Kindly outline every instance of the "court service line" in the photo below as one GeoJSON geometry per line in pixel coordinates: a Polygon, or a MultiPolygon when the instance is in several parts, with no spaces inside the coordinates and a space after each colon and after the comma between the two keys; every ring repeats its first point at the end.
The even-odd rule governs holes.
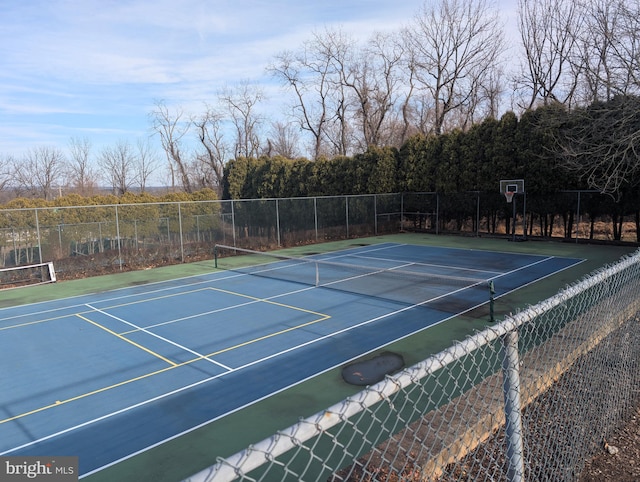
{"type": "MultiPolygon", "coordinates": [[[[144,297],[144,298],[117,304],[111,304],[108,306],[106,306],[102,309],[109,309],[118,308],[150,302],[167,299],[175,297],[187,295],[196,293],[207,290],[208,286],[200,287],[196,289],[190,289],[183,291],[171,293],[167,293],[157,296],[144,297]]],[[[150,294],[149,292],[144,294],[150,294]]]]}
{"type": "MultiPolygon", "coordinates": [[[[557,256],[548,256],[541,259],[531,263],[513,269],[504,273],[498,275],[494,277],[490,278],[490,280],[499,278],[505,276],[509,275],[516,272],[539,264],[544,263],[553,259],[557,256]]],[[[538,278],[533,282],[537,281],[542,278],[538,278]]],[[[518,289],[522,287],[521,285],[518,289]]],[[[525,286],[527,285],[522,285],[525,286]]]]}
{"type": "MultiPolygon", "coordinates": [[[[216,282],[239,276],[238,274],[227,275],[222,272],[214,272],[201,275],[197,275],[155,282],[146,283],[140,286],[149,287],[164,285],[156,289],[141,292],[127,293],[121,296],[115,296],[108,298],[95,300],[97,293],[93,293],[85,294],[63,298],[62,301],[90,298],[95,302],[100,303],[105,303],[132,298],[140,298],[139,300],[127,303],[123,303],[116,306],[123,306],[127,304],[143,302],[149,299],[148,295],[170,291],[178,290],[177,295],[190,293],[208,288],[188,289],[200,285],[207,285],[216,282]],[[199,277],[198,281],[177,285],[173,285],[172,283],[182,280],[190,279],[199,277]],[[209,276],[209,278],[201,279],[205,276],[209,276]]],[[[74,309],[87,306],[87,303],[82,302],[75,304],[71,304],[63,306],[35,312],[24,312],[1,319],[4,321],[69,310],[66,314],[49,318],[44,321],[48,321],[75,315],[74,309]]],[[[54,304],[61,300],[47,300],[44,301],[9,307],[0,308],[0,313],[6,310],[19,310],[28,307],[36,306],[44,304],[54,304]]],[[[125,287],[109,289],[108,293],[113,293],[130,290],[134,287],[129,286],[125,287]]],[[[21,325],[14,325],[6,327],[0,327],[0,330],[10,328],[14,326],[22,326],[30,324],[39,323],[40,321],[28,322],[21,325]]],[[[169,297],[174,294],[166,294],[155,298],[169,297]]]]}
{"type": "MultiPolygon", "coordinates": [[[[290,294],[292,293],[280,294],[267,298],[263,298],[214,287],[207,287],[197,291],[206,290],[217,291],[223,293],[243,298],[249,299],[249,301],[217,309],[199,313],[159,323],[148,325],[146,329],[170,325],[176,323],[209,315],[247,306],[261,302],[271,304],[293,310],[324,317],[329,315],[287,304],[272,301],[272,299],[290,294]]],[[[120,334],[125,335],[139,331],[134,329],[123,332],[120,334]]],[[[206,356],[212,356],[210,354],[206,356]]]]}
{"type": "MultiPolygon", "coordinates": [[[[207,311],[169,320],[162,322],[149,325],[146,326],[147,329],[155,328],[193,319],[214,314],[232,310],[257,303],[256,299],[242,303],[207,311]]],[[[123,331],[121,334],[126,335],[134,333],[140,330],[137,329],[123,331]]]]}
{"type": "MultiPolygon", "coordinates": [[[[407,264],[402,266],[418,266],[442,268],[459,271],[484,273],[496,275],[502,273],[499,271],[466,267],[447,264],[415,262],[406,262],[407,264]]],[[[390,258],[380,258],[372,256],[364,256],[355,254],[357,255],[353,255],[354,258],[378,261],[386,261],[396,263],[406,263],[403,261],[390,258]]],[[[433,273],[428,273],[416,272],[416,274],[420,274],[433,275],[433,273]]],[[[391,270],[395,268],[387,268],[391,270]]]]}
{"type": "Polygon", "coordinates": [[[86,306],[98,312],[118,321],[135,328],[147,334],[188,352],[199,358],[203,359],[223,368],[229,372],[233,369],[189,348],[175,342],[136,325],[123,319],[104,311],[94,307],[87,303],[86,306]]]}
{"type": "MultiPolygon", "coordinates": [[[[171,285],[170,283],[184,279],[194,278],[198,276],[196,275],[184,278],[177,278],[174,280],[169,280],[147,283],[140,286],[147,287],[151,287],[163,284],[169,284],[169,286],[163,286],[159,288],[142,292],[127,293],[121,296],[115,296],[108,298],[96,300],[97,293],[91,293],[68,297],[60,300],[49,300],[10,307],[0,308],[0,313],[5,310],[20,310],[21,308],[32,307],[44,304],[55,304],[60,301],[68,301],[86,298],[91,298],[96,302],[105,303],[136,297],[145,299],[152,294],[175,290],[181,290],[178,294],[196,291],[198,289],[182,291],[198,285],[209,284],[218,279],[225,279],[219,276],[212,277],[211,279],[205,279],[190,283],[179,285],[171,285]]],[[[81,302],[76,304],[71,304],[45,310],[41,310],[36,312],[25,312],[12,316],[3,318],[3,321],[48,313],[63,311],[86,306],[86,303],[81,302]]],[[[126,287],[109,289],[107,293],[114,293],[133,289],[132,285],[126,287]]],[[[210,275],[218,275],[221,273],[210,273],[210,275]]],[[[171,296],[170,294],[164,296],[171,296]]]]}

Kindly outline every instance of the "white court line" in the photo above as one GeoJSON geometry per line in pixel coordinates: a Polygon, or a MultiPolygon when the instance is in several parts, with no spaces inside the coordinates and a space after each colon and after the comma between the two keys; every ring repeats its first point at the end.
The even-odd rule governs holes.
{"type": "Polygon", "coordinates": [[[109,313],[94,307],[89,304],[84,305],[88,307],[96,312],[98,312],[132,327],[137,331],[141,331],[147,334],[197,356],[197,357],[208,361],[228,371],[232,371],[232,368],[229,367],[193,350],[175,342],[152,332],[148,330],[109,313]]]}
{"type": "MultiPolygon", "coordinates": [[[[346,328],[285,350],[254,361],[221,374],[215,375],[183,387],[90,420],[16,447],[0,452],[0,456],[16,451],[90,425],[190,389],[254,365],[331,337],[397,314],[419,305],[413,305],[363,322],[351,327],[346,328]]],[[[415,332],[409,333],[394,340],[386,341],[383,345],[373,348],[365,353],[358,353],[351,360],[342,361],[338,364],[325,369],[273,392],[204,422],[168,438],[151,445],[82,475],[81,478],[86,477],[131,458],[198,429],[212,422],[270,397],[351,361],[380,349],[381,347],[408,337],[486,304],[485,301],[462,312],[454,314],[435,323],[429,325],[415,332]]],[[[495,277],[497,278],[554,258],[556,256],[552,256],[495,277]]],[[[522,286],[530,284],[562,271],[558,270],[544,277],[535,280],[522,286]]],[[[563,269],[567,269],[585,260],[581,260],[563,269]]],[[[498,297],[500,297],[523,287],[519,287],[498,297]]],[[[452,293],[447,293],[436,298],[440,298],[452,293]]],[[[313,288],[309,287],[301,291],[313,288]]],[[[466,289],[462,287],[459,291],[466,289]]]]}
{"type": "MultiPolygon", "coordinates": [[[[442,297],[452,293],[448,293],[445,295],[441,295],[432,299],[419,304],[404,307],[400,309],[362,322],[357,324],[331,333],[275,353],[240,366],[223,373],[215,375],[183,387],[143,401],[130,406],[104,415],[63,430],[13,448],[3,452],[0,452],[0,456],[13,452],[50,439],[106,419],[181,392],[244,369],[299,349],[319,342],[332,337],[372,323],[379,320],[398,314],[442,297]]],[[[142,452],[167,441],[171,440],[177,436],[186,434],[195,429],[193,428],[165,440],[136,453],[142,452]]],[[[130,454],[130,455],[94,471],[83,475],[83,477],[133,456],[136,454],[130,454]]],[[[262,398],[263,399],[281,391],[281,389],[262,398]]],[[[103,313],[125,323],[131,324],[105,313],[103,313]]],[[[219,418],[233,412],[231,411],[218,417],[219,418]]],[[[460,291],[467,288],[462,288],[456,291],[460,291]]]]}
{"type": "MultiPolygon", "coordinates": [[[[272,295],[272,297],[260,299],[255,299],[241,303],[229,306],[195,314],[179,318],[174,319],[159,323],[148,325],[145,327],[148,329],[154,328],[184,321],[214,314],[235,309],[254,304],[270,300],[277,297],[272,295]]],[[[134,330],[122,333],[119,334],[127,334],[132,333],[135,331],[134,330]]]]}
{"type": "MultiPolygon", "coordinates": [[[[242,276],[248,276],[248,273],[235,273],[231,275],[221,275],[224,271],[212,271],[212,272],[178,278],[146,283],[137,287],[152,287],[155,285],[171,284],[173,285],[158,288],[138,293],[127,293],[121,296],[114,296],[114,297],[96,300],[98,293],[90,293],[63,298],[63,300],[69,300],[87,298],[92,298],[94,302],[105,303],[109,303],[129,298],[134,298],[139,297],[143,301],[147,300],[149,295],[170,291],[174,291],[178,290],[178,295],[183,289],[201,285],[207,285],[212,283],[242,276]],[[188,280],[194,278],[202,278],[207,277],[198,281],[182,284],[172,284],[182,280],[188,280]]],[[[21,313],[10,317],[2,318],[2,321],[4,321],[74,309],[75,308],[86,306],[86,303],[81,303],[34,312],[21,313]]],[[[35,306],[42,304],[50,304],[60,300],[46,300],[39,302],[16,306],[0,308],[0,315],[4,310],[18,309],[22,307],[35,306]]],[[[385,243],[362,251],[366,252],[383,250],[403,246],[403,244],[397,243],[385,243]]],[[[339,251],[341,254],[323,259],[334,259],[346,256],[353,256],[346,251],[360,250],[364,247],[354,247],[339,251]]],[[[130,290],[137,288],[132,286],[125,286],[125,287],[109,289],[108,292],[116,292],[130,290]]],[[[76,315],[76,312],[71,312],[69,316],[76,315]]]]}
{"type": "MultiPolygon", "coordinates": [[[[461,271],[494,274],[500,274],[501,272],[493,270],[472,268],[443,264],[416,262],[407,262],[407,266],[418,266],[442,268],[448,269],[454,271],[461,271]]],[[[399,260],[388,258],[380,258],[369,256],[362,256],[357,254],[352,256],[355,258],[362,259],[379,261],[398,262],[399,260]]],[[[437,276],[442,273],[424,273],[416,270],[415,274],[437,276]]],[[[388,268],[391,269],[398,269],[396,268],[388,268]]],[[[442,274],[444,276],[448,275],[442,274]]]]}

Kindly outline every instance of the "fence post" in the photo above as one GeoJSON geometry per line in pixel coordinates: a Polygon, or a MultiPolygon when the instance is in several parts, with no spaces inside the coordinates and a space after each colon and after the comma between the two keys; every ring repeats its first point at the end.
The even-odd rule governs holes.
{"type": "Polygon", "coordinates": [[[184,251],[183,228],[182,222],[181,207],[181,202],[178,202],[178,210],[179,228],[180,244],[181,258],[181,262],[184,263],[185,262],[184,251]]]}
{"type": "Polygon", "coordinates": [[[118,250],[118,258],[119,268],[122,272],[123,266],[122,254],[121,250],[120,231],[119,220],[118,207],[119,206],[115,205],[115,212],[116,234],[116,238],[118,250]]]}
{"type": "Polygon", "coordinates": [[[374,207],[374,233],[377,237],[378,234],[377,209],[377,194],[375,194],[373,195],[374,207]]]}
{"type": "Polygon", "coordinates": [[[346,231],[346,237],[348,240],[349,236],[349,197],[345,195],[345,211],[346,231]]]}
{"type": "Polygon", "coordinates": [[[279,208],[279,203],[277,198],[275,199],[276,219],[277,240],[277,247],[281,247],[280,223],[279,208]]]}
{"type": "Polygon", "coordinates": [[[400,230],[403,231],[404,225],[404,191],[401,195],[400,215],[400,230]]]}
{"type": "Polygon", "coordinates": [[[436,193],[436,227],[435,232],[437,236],[439,233],[439,219],[440,215],[439,210],[440,207],[439,202],[439,195],[440,194],[436,193]]]}
{"type": "MultiPolygon", "coordinates": [[[[36,208],[34,209],[35,213],[36,233],[37,233],[38,247],[39,258],[38,262],[40,263],[44,262],[42,252],[41,233],[39,223],[38,213],[38,209],[36,208]]],[[[17,266],[20,263],[16,263],[17,266]]],[[[28,260],[28,255],[27,258],[28,260]]]]}
{"type": "Polygon", "coordinates": [[[480,194],[481,193],[477,192],[476,205],[476,237],[480,237],[480,194]]]}
{"type": "Polygon", "coordinates": [[[576,226],[576,231],[575,242],[578,243],[580,224],[580,209],[581,197],[581,193],[578,189],[577,198],[577,205],[576,226]]]}
{"type": "Polygon", "coordinates": [[[318,220],[317,201],[317,197],[313,197],[314,211],[314,219],[315,235],[316,243],[318,240],[318,220]]]}
{"type": "Polygon", "coordinates": [[[235,217],[234,204],[234,200],[231,200],[231,206],[232,224],[233,242],[233,246],[236,247],[236,236],[235,217]]]}
{"type": "Polygon", "coordinates": [[[505,439],[507,454],[507,474],[509,482],[524,482],[524,465],[520,389],[518,342],[518,331],[515,329],[502,336],[503,350],[503,390],[505,405],[505,429],[506,435],[505,439]]]}

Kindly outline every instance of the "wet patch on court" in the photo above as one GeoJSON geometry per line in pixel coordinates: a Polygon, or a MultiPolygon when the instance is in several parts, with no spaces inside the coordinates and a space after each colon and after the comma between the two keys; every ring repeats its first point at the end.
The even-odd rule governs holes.
{"type": "Polygon", "coordinates": [[[384,352],[379,355],[367,360],[356,362],[345,366],[342,371],[342,376],[345,381],[350,384],[362,386],[371,385],[383,380],[385,376],[396,372],[404,367],[404,360],[401,355],[391,352],[384,352]]]}

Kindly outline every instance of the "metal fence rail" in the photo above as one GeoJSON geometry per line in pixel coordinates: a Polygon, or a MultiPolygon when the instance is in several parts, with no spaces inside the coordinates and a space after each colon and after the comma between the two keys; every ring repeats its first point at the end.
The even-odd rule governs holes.
{"type": "Polygon", "coordinates": [[[138,269],[150,264],[172,263],[213,257],[213,246],[218,243],[257,249],[281,247],[398,232],[401,228],[401,194],[377,194],[375,195],[274,199],[125,204],[90,206],[74,206],[8,209],[0,209],[0,268],[53,260],[59,273],[90,272],[96,273],[111,269],[138,269]]]}
{"type": "Polygon", "coordinates": [[[192,476],[190,482],[240,480],[282,481],[286,480],[375,481],[473,480],[512,481],[576,480],[587,459],[602,445],[603,441],[628,416],[640,400],[640,250],[612,265],[604,268],[546,300],[456,344],[447,349],[263,441],[192,476]]]}
{"type": "MultiPolygon", "coordinates": [[[[586,238],[613,239],[611,218],[599,217],[594,207],[597,193],[557,193],[556,204],[564,207],[561,214],[540,206],[541,200],[529,195],[526,206],[549,213],[544,216],[517,211],[517,220],[513,219],[510,207],[498,193],[400,193],[272,199],[180,202],[0,209],[0,268],[52,261],[63,278],[123,269],[141,269],[153,265],[184,262],[212,257],[215,243],[255,249],[284,247],[415,230],[437,233],[448,232],[470,235],[561,236],[577,240],[586,238]]],[[[623,240],[634,240],[632,215],[626,217],[623,240]]]]}

